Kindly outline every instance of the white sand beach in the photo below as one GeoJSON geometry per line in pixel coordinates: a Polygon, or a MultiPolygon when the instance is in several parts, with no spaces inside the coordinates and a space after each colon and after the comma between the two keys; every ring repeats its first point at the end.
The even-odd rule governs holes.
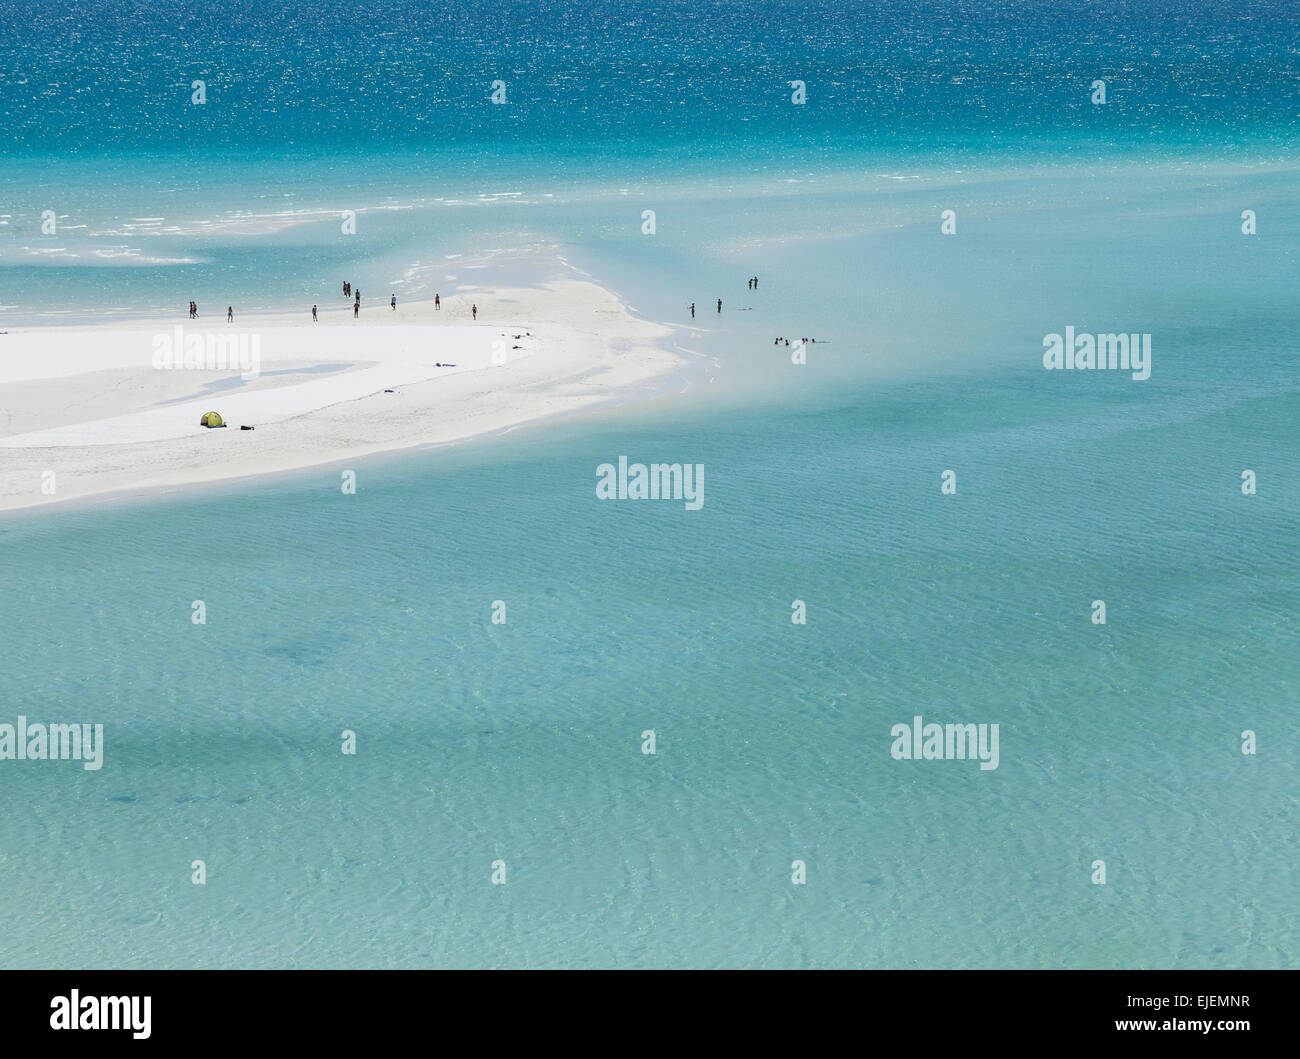
{"type": "Polygon", "coordinates": [[[366,302],[356,320],[351,307],[323,309],[313,324],[309,305],[293,315],[237,316],[232,324],[208,307],[204,317],[10,329],[0,337],[0,511],[112,493],[147,490],[298,469],[391,450],[452,442],[597,404],[670,373],[681,361],[660,344],[671,329],[635,318],[612,293],[590,282],[564,279],[536,288],[475,288],[445,299],[439,312],[431,302],[366,302]],[[199,421],[208,410],[220,413],[227,427],[207,430],[199,421]]]}

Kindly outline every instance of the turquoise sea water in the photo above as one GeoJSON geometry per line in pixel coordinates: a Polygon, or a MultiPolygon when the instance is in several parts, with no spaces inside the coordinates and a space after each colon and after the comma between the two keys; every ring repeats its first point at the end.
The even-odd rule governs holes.
{"type": "Polygon", "coordinates": [[[617,22],[594,6],[494,5],[471,15],[403,3],[327,16],[156,12],[128,26],[95,9],[44,51],[14,39],[0,93],[6,124],[0,263],[5,320],[150,312],[196,299],[257,310],[326,300],[343,278],[406,298],[502,278],[532,282],[571,266],[614,288],[643,316],[672,323],[692,365],[668,393],[465,445],[357,461],[358,493],[342,495],[338,467],[172,495],[11,515],[0,520],[3,717],[104,724],[105,766],[0,761],[0,962],[7,966],[492,966],[1289,967],[1298,964],[1296,717],[1300,396],[1298,392],[1295,13],[1282,5],[1090,6],[1088,18],[1062,5],[631,5],[617,22]],[[1042,336],[1065,329],[1152,333],[1152,377],[1043,371],[1042,336]],[[705,506],[597,501],[596,466],[619,458],[704,464],[705,506]],[[893,760],[889,729],[915,717],[1001,725],[1000,765],[893,760]],[[188,109],[190,80],[207,75],[210,95],[201,119],[188,109]],[[775,335],[817,337],[796,367],[775,335]],[[484,101],[503,68],[517,111],[484,101]],[[1086,102],[1093,76],[1114,79],[1107,109],[1086,102]],[[810,87],[805,111],[788,102],[793,77],[810,87]],[[341,209],[359,210],[358,235],[340,235],[341,209]],[[61,216],[58,236],[39,234],[43,208],[61,216]],[[941,210],[957,211],[957,235],[940,235],[941,210]],[[1241,234],[1242,210],[1257,211],[1259,235],[1241,234]]]}

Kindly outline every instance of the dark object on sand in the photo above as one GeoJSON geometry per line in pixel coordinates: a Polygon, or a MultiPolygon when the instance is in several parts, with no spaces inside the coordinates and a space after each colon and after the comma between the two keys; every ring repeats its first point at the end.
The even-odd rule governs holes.
{"type": "Polygon", "coordinates": [[[244,431],[251,431],[255,429],[253,425],[241,425],[240,429],[244,431]]]}

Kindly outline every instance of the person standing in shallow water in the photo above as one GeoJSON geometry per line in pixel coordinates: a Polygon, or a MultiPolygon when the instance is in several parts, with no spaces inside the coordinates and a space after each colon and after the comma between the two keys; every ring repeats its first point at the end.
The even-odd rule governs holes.
{"type": "Polygon", "coordinates": [[[312,317],[314,322],[318,322],[317,310],[317,306],[314,304],[312,308],[312,317]]]}
{"type": "Polygon", "coordinates": [[[436,293],[435,296],[435,310],[440,312],[440,295],[436,293]]]}
{"type": "Polygon", "coordinates": [[[391,300],[390,302],[392,310],[395,311],[396,307],[396,296],[394,292],[391,296],[391,300]]]}
{"type": "Polygon", "coordinates": [[[476,304],[472,304],[472,316],[475,321],[477,317],[477,308],[476,304]]]}
{"type": "Polygon", "coordinates": [[[720,315],[722,308],[722,299],[718,297],[717,302],[717,311],[720,315]]]}
{"type": "Polygon", "coordinates": [[[233,307],[228,305],[228,323],[233,322],[233,307]]]}
{"type": "Polygon", "coordinates": [[[690,303],[690,314],[692,319],[696,318],[695,317],[695,303],[690,303]]]}

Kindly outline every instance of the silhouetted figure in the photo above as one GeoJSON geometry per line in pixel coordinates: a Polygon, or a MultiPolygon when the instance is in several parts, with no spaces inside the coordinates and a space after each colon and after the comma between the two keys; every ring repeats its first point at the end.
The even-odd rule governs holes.
{"type": "Polygon", "coordinates": [[[228,323],[233,322],[233,307],[228,305],[228,323]]]}
{"type": "Polygon", "coordinates": [[[721,298],[717,298],[717,311],[720,315],[722,308],[722,302],[721,298]]]}
{"type": "Polygon", "coordinates": [[[691,319],[695,319],[695,303],[691,303],[690,308],[691,319]]]}
{"type": "Polygon", "coordinates": [[[756,275],[753,279],[753,289],[757,291],[758,283],[758,278],[756,275]]]}
{"type": "Polygon", "coordinates": [[[343,284],[343,291],[345,298],[351,296],[351,286],[350,282],[346,281],[343,284]]]}
{"type": "Polygon", "coordinates": [[[354,319],[358,318],[359,314],[359,310],[360,304],[359,300],[354,302],[354,319]]]}
{"type": "Polygon", "coordinates": [[[396,296],[394,292],[391,296],[391,300],[390,302],[392,310],[395,311],[396,307],[396,296]]]}
{"type": "Polygon", "coordinates": [[[440,312],[440,295],[436,293],[435,296],[435,310],[440,312]]]}
{"type": "Polygon", "coordinates": [[[472,304],[472,316],[474,320],[476,320],[477,314],[477,308],[476,304],[472,304]]]}
{"type": "Polygon", "coordinates": [[[312,317],[314,322],[318,322],[317,307],[314,303],[312,310],[312,317]]]}

